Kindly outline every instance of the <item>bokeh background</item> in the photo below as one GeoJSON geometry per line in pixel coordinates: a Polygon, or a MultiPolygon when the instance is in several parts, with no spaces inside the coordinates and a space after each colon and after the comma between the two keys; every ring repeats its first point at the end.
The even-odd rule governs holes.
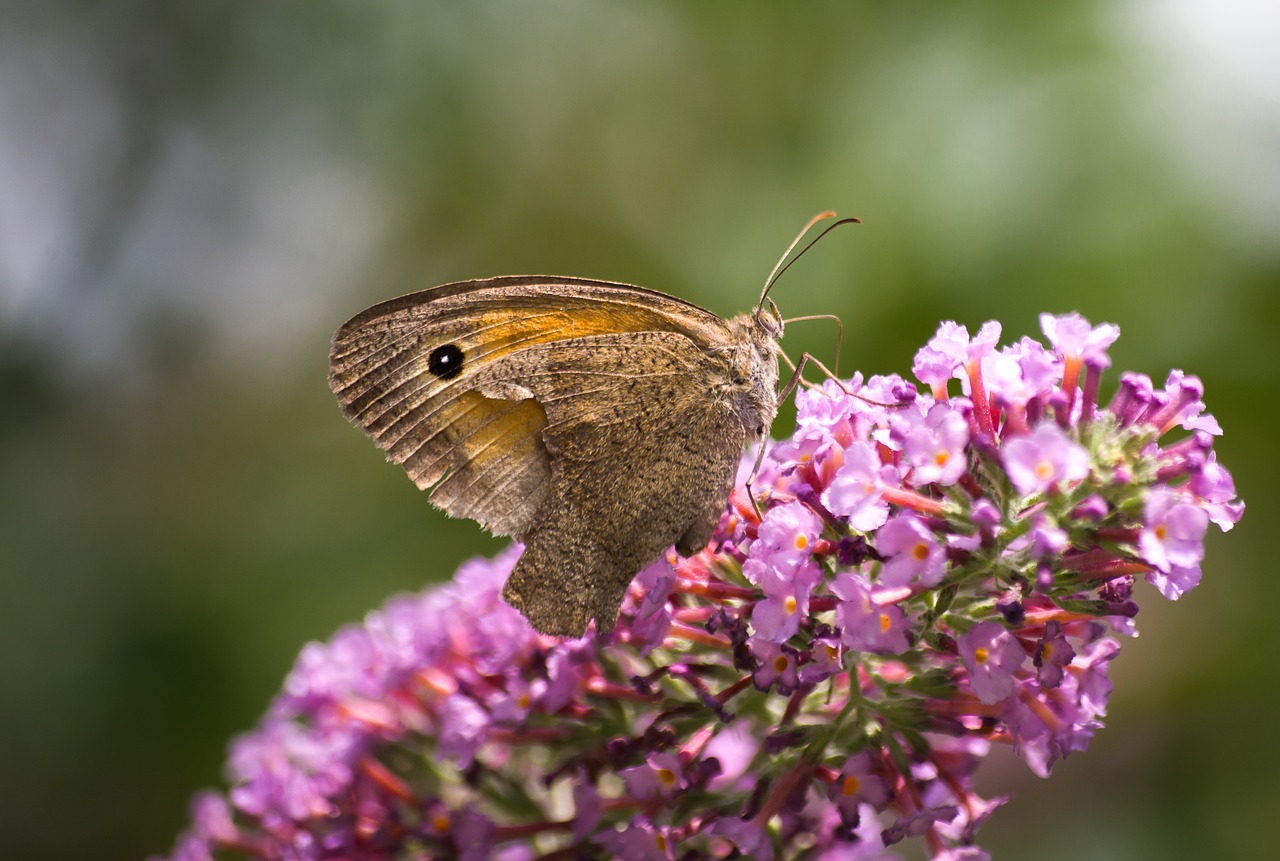
{"type": "MultiPolygon", "coordinates": [[[[446,281],[505,273],[561,273],[628,281],[675,293],[725,315],[748,307],[776,257],[807,217],[827,207],[865,220],[830,236],[788,274],[773,293],[786,314],[839,313],[846,323],[845,369],[902,373],[941,319],[1003,321],[1007,340],[1038,333],[1037,312],[1074,310],[1121,326],[1114,366],[1162,377],[1173,366],[1201,375],[1226,433],[1218,447],[1250,509],[1234,533],[1210,536],[1204,585],[1173,605],[1146,591],[1140,638],[1122,649],[1108,728],[1044,782],[1007,757],[990,763],[983,785],[1018,796],[981,834],[998,859],[1268,857],[1280,798],[1275,624],[1276,410],[1280,299],[1280,7],[1264,0],[1063,0],[1055,3],[455,2],[210,2],[206,0],[6,0],[0,11],[0,856],[13,859],[136,858],[170,849],[193,790],[218,783],[227,740],[260,716],[302,644],[501,545],[468,522],[447,520],[341,416],[326,386],[328,337],[338,324],[370,302],[446,281]]],[[[833,329],[819,322],[790,328],[784,346],[832,358],[833,329]]]]}

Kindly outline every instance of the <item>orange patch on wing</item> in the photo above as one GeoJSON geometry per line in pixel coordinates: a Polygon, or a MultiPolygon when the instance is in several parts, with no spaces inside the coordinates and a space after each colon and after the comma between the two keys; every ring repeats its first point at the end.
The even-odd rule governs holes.
{"type": "Polygon", "coordinates": [[[476,316],[475,330],[487,356],[500,358],[515,349],[559,340],[628,331],[670,330],[670,326],[655,310],[618,303],[607,307],[587,305],[575,306],[571,311],[529,314],[528,309],[490,311],[476,316]]]}

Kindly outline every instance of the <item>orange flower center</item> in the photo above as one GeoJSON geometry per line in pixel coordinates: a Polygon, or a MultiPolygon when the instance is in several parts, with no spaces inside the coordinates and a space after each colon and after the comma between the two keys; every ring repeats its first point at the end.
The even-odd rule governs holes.
{"type": "Polygon", "coordinates": [[[974,655],[975,661],[979,664],[985,664],[989,657],[989,650],[985,647],[979,647],[975,650],[974,655]]]}

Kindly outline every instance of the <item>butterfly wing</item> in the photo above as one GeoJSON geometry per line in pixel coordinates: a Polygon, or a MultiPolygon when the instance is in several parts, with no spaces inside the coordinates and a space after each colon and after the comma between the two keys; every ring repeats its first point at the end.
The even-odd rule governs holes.
{"type": "MultiPolygon", "coordinates": [[[[625,459],[628,470],[642,461],[616,447],[664,433],[673,411],[707,410],[695,396],[672,401],[671,377],[645,379],[643,369],[665,356],[676,356],[684,373],[696,374],[726,335],[725,322],[708,312],[663,294],[624,285],[570,278],[509,277],[445,285],[375,305],[347,322],[335,335],[331,355],[331,384],[344,411],[450,515],[475,519],[496,534],[533,535],[538,515],[566,480],[572,485],[625,459]],[[637,333],[665,333],[655,341],[636,340],[637,333]],[[619,383],[633,388],[626,398],[616,396],[619,383]]],[[[564,518],[593,516],[573,499],[561,499],[554,508],[564,518]]],[[[732,450],[735,463],[741,442],[732,450]]]]}

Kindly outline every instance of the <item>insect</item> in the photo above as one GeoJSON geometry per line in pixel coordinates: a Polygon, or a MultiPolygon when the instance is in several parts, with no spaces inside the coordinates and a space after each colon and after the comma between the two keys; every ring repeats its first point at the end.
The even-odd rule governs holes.
{"type": "Polygon", "coordinates": [[[767,294],[787,257],[815,222],[835,215],[827,212],[812,219],[776,265],[754,310],[726,320],[689,302],[636,286],[570,277],[510,276],[450,283],[376,304],[340,326],[332,341],[330,383],[344,412],[450,516],[472,518],[495,534],[512,536],[526,545],[502,593],[544,635],[582,637],[593,619],[599,634],[612,630],[626,589],[637,572],[672,546],[685,557],[708,544],[730,493],[744,446],[766,437],[780,401],[795,387],[810,355],[802,356],[789,383],[779,392],[778,360],[784,321],[767,294]]]}

